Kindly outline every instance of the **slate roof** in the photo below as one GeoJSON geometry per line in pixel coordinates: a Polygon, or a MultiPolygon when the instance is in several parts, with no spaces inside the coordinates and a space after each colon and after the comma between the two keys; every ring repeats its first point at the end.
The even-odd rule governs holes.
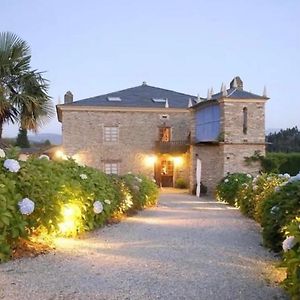
{"type": "Polygon", "coordinates": [[[169,90],[142,84],[142,85],[102,95],[81,100],[72,102],[73,103],[61,105],[62,106],[66,105],[70,106],[95,106],[118,107],[133,107],[156,108],[165,108],[165,103],[154,102],[152,99],[168,99],[168,103],[170,108],[188,108],[189,99],[192,98],[193,104],[197,104],[197,97],[192,95],[185,94],[169,90]],[[122,101],[109,101],[107,97],[120,97],[122,101]]]}
{"type": "Polygon", "coordinates": [[[229,88],[231,89],[227,89],[227,95],[228,96],[224,97],[221,92],[212,95],[211,99],[214,100],[218,100],[222,98],[239,99],[267,99],[269,98],[265,97],[255,94],[245,91],[241,89],[235,88],[229,88]]]}

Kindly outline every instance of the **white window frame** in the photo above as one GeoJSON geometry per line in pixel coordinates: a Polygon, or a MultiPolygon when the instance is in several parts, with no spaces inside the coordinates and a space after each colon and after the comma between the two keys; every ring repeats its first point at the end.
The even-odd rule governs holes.
{"type": "Polygon", "coordinates": [[[111,175],[113,174],[118,175],[119,173],[119,163],[117,162],[104,162],[103,165],[103,170],[105,174],[111,175]]]}
{"type": "Polygon", "coordinates": [[[111,143],[117,143],[119,140],[119,127],[117,126],[104,126],[103,133],[103,138],[104,142],[111,143]]]}

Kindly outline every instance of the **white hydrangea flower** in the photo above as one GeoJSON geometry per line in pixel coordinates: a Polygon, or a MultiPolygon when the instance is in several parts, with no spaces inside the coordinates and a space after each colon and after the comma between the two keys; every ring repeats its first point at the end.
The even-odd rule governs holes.
{"type": "Polygon", "coordinates": [[[258,189],[258,186],[256,185],[254,185],[253,188],[254,191],[258,189]]]}
{"type": "Polygon", "coordinates": [[[156,181],[153,177],[152,181],[155,183],[156,183],[156,181]]]}
{"type": "Polygon", "coordinates": [[[97,202],[96,200],[93,204],[93,210],[95,214],[100,214],[103,210],[103,206],[101,202],[97,200],[97,202]]]}
{"type": "Polygon", "coordinates": [[[20,154],[18,158],[19,161],[23,161],[23,162],[27,161],[28,157],[30,156],[26,154],[20,154]]]}
{"type": "Polygon", "coordinates": [[[29,198],[26,198],[22,199],[22,200],[18,202],[19,208],[21,213],[25,215],[29,215],[33,212],[35,207],[35,203],[31,200],[29,198]]]}
{"type": "Polygon", "coordinates": [[[275,214],[279,211],[279,207],[277,206],[273,206],[270,211],[271,214],[275,214]]]}
{"type": "Polygon", "coordinates": [[[50,160],[49,156],[48,156],[44,154],[43,154],[39,156],[39,159],[43,159],[50,160]]]}
{"type": "Polygon", "coordinates": [[[81,179],[86,180],[88,178],[86,174],[81,174],[79,175],[81,179]]]}
{"type": "Polygon", "coordinates": [[[139,186],[135,185],[133,187],[134,190],[139,191],[140,190],[139,186]]]}
{"type": "Polygon", "coordinates": [[[230,182],[229,181],[229,179],[227,178],[223,181],[226,183],[230,182]]]}
{"type": "Polygon", "coordinates": [[[276,186],[274,190],[276,193],[280,191],[280,186],[276,186]]]}
{"type": "Polygon", "coordinates": [[[291,176],[287,173],[286,173],[282,175],[284,176],[283,177],[286,179],[290,179],[291,176]]]}
{"type": "Polygon", "coordinates": [[[11,172],[18,172],[20,168],[20,165],[18,161],[13,159],[6,159],[4,162],[4,167],[10,171],[11,172]]]}
{"type": "Polygon", "coordinates": [[[142,182],[142,179],[136,176],[135,175],[135,179],[139,182],[142,182]]]}
{"type": "Polygon", "coordinates": [[[295,182],[300,180],[300,174],[295,175],[297,176],[291,176],[289,180],[287,181],[290,183],[295,182]]]}
{"type": "Polygon", "coordinates": [[[0,148],[0,158],[4,158],[6,155],[3,149],[0,148]]]}
{"type": "Polygon", "coordinates": [[[249,178],[252,178],[252,175],[250,174],[245,175],[249,178]]]}
{"type": "Polygon", "coordinates": [[[283,241],[282,246],[283,249],[285,253],[286,252],[291,249],[296,245],[297,241],[296,241],[294,236],[289,236],[283,241]]]}
{"type": "Polygon", "coordinates": [[[238,179],[236,177],[235,181],[238,182],[238,179]]]}
{"type": "Polygon", "coordinates": [[[111,201],[107,199],[105,199],[104,202],[109,205],[111,204],[111,201]]]}

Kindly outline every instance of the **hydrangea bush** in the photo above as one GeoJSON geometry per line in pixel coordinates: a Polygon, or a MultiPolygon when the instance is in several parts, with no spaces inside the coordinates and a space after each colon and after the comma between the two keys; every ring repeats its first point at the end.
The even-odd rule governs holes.
{"type": "Polygon", "coordinates": [[[239,202],[238,193],[242,185],[250,183],[252,181],[252,177],[250,174],[238,173],[233,173],[235,174],[230,174],[223,178],[223,179],[218,185],[216,191],[216,196],[218,201],[224,202],[229,204],[230,205],[239,207],[239,202]]]}
{"type": "Polygon", "coordinates": [[[150,178],[140,175],[132,175],[132,182],[127,181],[126,178],[108,175],[92,168],[79,165],[73,160],[52,161],[45,157],[35,158],[30,157],[25,160],[17,160],[18,155],[14,152],[3,154],[0,150],[0,188],[0,262],[9,258],[12,251],[20,237],[26,238],[43,234],[55,236],[75,236],[81,232],[94,229],[105,224],[112,218],[125,214],[134,208],[134,210],[156,204],[158,191],[157,187],[150,178]]]}

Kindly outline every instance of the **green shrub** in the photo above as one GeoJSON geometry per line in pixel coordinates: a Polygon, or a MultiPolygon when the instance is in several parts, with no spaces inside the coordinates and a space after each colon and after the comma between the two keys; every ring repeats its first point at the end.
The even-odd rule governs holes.
{"type": "Polygon", "coordinates": [[[300,181],[294,181],[296,182],[288,183],[280,188],[277,192],[272,194],[269,198],[264,201],[261,206],[262,216],[261,215],[262,222],[261,222],[263,229],[262,233],[263,235],[264,245],[268,247],[277,252],[281,250],[281,244],[283,240],[283,227],[289,223],[296,217],[300,215],[300,181]]]}
{"type": "Polygon", "coordinates": [[[185,189],[189,186],[188,185],[185,179],[181,178],[177,178],[175,182],[175,187],[181,189],[185,189]]]}
{"type": "Polygon", "coordinates": [[[286,279],[283,281],[283,285],[290,295],[292,299],[296,300],[299,299],[300,291],[300,217],[293,220],[287,227],[285,231],[286,239],[283,243],[284,252],[283,257],[283,262],[282,266],[286,267],[287,273],[286,279]]]}
{"type": "Polygon", "coordinates": [[[252,176],[249,174],[237,173],[233,173],[235,174],[230,174],[223,178],[221,182],[218,185],[216,189],[216,196],[218,201],[225,202],[233,206],[239,206],[239,204],[238,193],[244,183],[248,183],[252,180],[252,176]]]}
{"type": "MultiPolygon", "coordinates": [[[[79,233],[96,228],[103,225],[113,218],[122,214],[156,204],[158,193],[158,189],[153,181],[142,175],[137,176],[133,175],[121,177],[108,175],[93,168],[78,166],[73,159],[58,161],[50,161],[46,159],[31,158],[26,161],[19,162],[21,168],[16,172],[11,172],[1,166],[0,175],[0,262],[9,258],[12,249],[21,237],[26,237],[43,235],[60,236],[75,236],[79,233]],[[18,202],[25,198],[31,199],[25,201],[33,201],[34,209],[27,215],[22,214],[18,202]]],[[[11,151],[11,157],[18,154],[11,151]]],[[[0,162],[3,166],[4,157],[0,162]]]]}

